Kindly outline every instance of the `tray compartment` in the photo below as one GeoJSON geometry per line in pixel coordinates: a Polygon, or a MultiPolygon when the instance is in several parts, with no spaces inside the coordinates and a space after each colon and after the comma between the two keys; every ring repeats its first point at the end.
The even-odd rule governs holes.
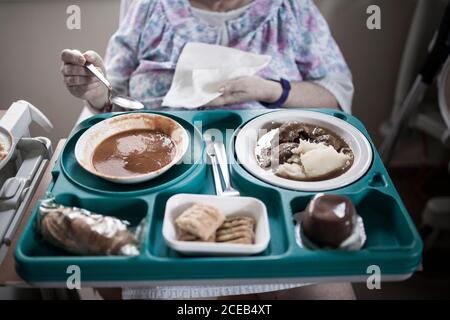
{"type": "Polygon", "coordinates": [[[410,223],[402,212],[403,208],[396,202],[394,198],[375,189],[371,189],[357,205],[356,207],[363,219],[365,225],[367,236],[367,241],[366,246],[368,250],[375,250],[401,248],[410,248],[415,244],[414,235],[410,228],[403,228],[410,223]]]}
{"type": "Polygon", "coordinates": [[[196,127],[203,132],[209,129],[218,129],[224,132],[227,129],[232,129],[234,133],[234,129],[238,128],[243,122],[242,118],[239,114],[224,110],[218,110],[213,112],[210,111],[197,114],[193,118],[193,122],[196,127]]]}
{"type": "MultiPolygon", "coordinates": [[[[177,164],[164,174],[154,179],[140,184],[126,185],[114,183],[97,177],[84,170],[77,162],[74,154],[75,146],[78,140],[87,128],[81,129],[70,137],[63,150],[60,162],[62,170],[67,177],[75,184],[85,189],[98,192],[113,194],[116,196],[121,194],[145,191],[151,193],[161,189],[166,188],[186,176],[194,172],[201,158],[203,146],[200,134],[195,128],[186,121],[177,117],[171,117],[181,124],[188,132],[190,136],[190,146],[181,162],[177,164]]],[[[95,122],[96,118],[89,120],[95,122]]]]}
{"type": "MultiPolygon", "coordinates": [[[[83,208],[91,211],[97,213],[118,218],[129,222],[131,227],[136,227],[148,213],[148,203],[142,199],[136,198],[119,199],[121,198],[81,198],[73,194],[64,193],[56,196],[57,202],[68,206],[73,206],[83,208]]],[[[28,230],[28,236],[21,247],[23,255],[34,258],[51,257],[55,259],[63,259],[69,256],[80,258],[85,258],[71,254],[52,245],[43,240],[35,231],[34,228],[28,230]]],[[[38,215],[33,217],[33,226],[38,215]]],[[[34,210],[37,214],[38,207],[34,210]]],[[[107,259],[111,257],[104,257],[107,259]]]]}
{"type": "MultiPolygon", "coordinates": [[[[277,191],[266,188],[253,188],[255,189],[240,190],[242,196],[257,197],[266,204],[269,220],[271,239],[268,248],[258,256],[277,256],[286,253],[289,247],[289,233],[288,228],[283,211],[283,206],[281,196],[277,191]]],[[[173,195],[179,193],[187,193],[182,191],[177,190],[176,192],[162,193],[156,197],[149,234],[150,238],[149,245],[149,251],[152,256],[164,258],[171,258],[190,259],[173,250],[166,245],[162,233],[162,227],[164,218],[165,206],[168,199],[173,195]]],[[[196,190],[191,189],[188,193],[211,194],[215,194],[214,188],[212,184],[208,184],[196,190]]],[[[211,166],[206,166],[207,181],[212,181],[211,166]]],[[[227,257],[226,260],[235,259],[237,257],[227,257]]],[[[247,257],[239,257],[236,259],[244,259],[247,257]]],[[[212,258],[200,258],[207,260],[212,258]]]]}
{"type": "MultiPolygon", "coordinates": [[[[357,193],[342,193],[338,191],[333,193],[346,195],[352,200],[358,213],[363,219],[367,239],[363,248],[359,251],[313,250],[301,247],[296,243],[293,254],[299,259],[298,267],[303,268],[303,276],[314,275],[332,276],[338,274],[366,274],[368,265],[379,265],[383,274],[406,274],[414,272],[421,258],[421,244],[418,240],[418,236],[411,221],[406,214],[405,208],[393,197],[375,188],[368,188],[357,193]]],[[[292,214],[303,211],[313,196],[312,194],[293,198],[291,205],[292,214]]],[[[292,230],[295,226],[295,222],[292,218],[292,230]]],[[[294,233],[292,241],[296,242],[294,233]]]]}
{"type": "Polygon", "coordinates": [[[258,198],[266,205],[268,214],[271,237],[268,249],[263,253],[267,255],[279,255],[287,252],[290,246],[289,237],[290,239],[290,221],[287,220],[284,213],[288,208],[285,207],[281,193],[274,188],[257,185],[243,184],[238,183],[238,179],[233,179],[234,183],[233,185],[240,191],[241,196],[258,198]]]}
{"type": "MultiPolygon", "coordinates": [[[[366,242],[362,250],[375,250],[401,248],[411,248],[414,244],[414,234],[408,229],[402,228],[409,223],[402,213],[402,209],[392,197],[376,189],[370,189],[365,192],[347,195],[353,202],[359,215],[362,217],[367,237],[366,242]]],[[[293,214],[304,210],[312,197],[312,195],[307,197],[300,197],[292,200],[291,205],[293,214]]]]}

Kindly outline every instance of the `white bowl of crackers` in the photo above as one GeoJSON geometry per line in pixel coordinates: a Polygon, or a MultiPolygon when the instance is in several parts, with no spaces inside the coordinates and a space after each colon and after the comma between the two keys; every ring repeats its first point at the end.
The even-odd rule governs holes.
{"type": "Polygon", "coordinates": [[[163,236],[168,246],[181,253],[188,255],[251,255],[260,253],[266,249],[270,240],[270,232],[266,206],[259,199],[248,197],[226,197],[211,195],[178,194],[173,196],[167,201],[163,225],[163,236]]]}

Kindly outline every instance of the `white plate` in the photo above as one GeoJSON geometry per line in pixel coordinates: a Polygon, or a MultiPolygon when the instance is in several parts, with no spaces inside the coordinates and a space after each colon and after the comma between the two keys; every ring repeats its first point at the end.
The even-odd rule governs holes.
{"type": "Polygon", "coordinates": [[[75,149],[75,157],[79,164],[86,170],[99,177],[116,183],[127,184],[138,183],[150,180],[164,173],[182,159],[188,148],[189,144],[189,136],[185,129],[177,122],[170,118],[160,115],[148,113],[126,113],[101,121],[84,132],[77,142],[75,149]],[[176,155],[170,163],[160,169],[144,174],[126,177],[112,176],[99,173],[94,167],[92,161],[94,152],[97,146],[107,138],[119,133],[131,130],[138,130],[140,129],[156,130],[163,132],[172,138],[176,146],[176,155]]]}
{"type": "Polygon", "coordinates": [[[235,147],[238,162],[253,175],[261,180],[276,186],[294,190],[315,192],[320,191],[325,191],[344,187],[354,182],[363,176],[370,167],[373,155],[371,145],[364,135],[356,128],[343,120],[333,116],[318,112],[303,110],[283,110],[268,113],[254,119],[245,125],[237,135],[235,147]],[[344,139],[351,149],[354,155],[354,162],[350,169],[343,174],[335,178],[321,181],[297,181],[284,178],[277,176],[269,169],[263,169],[258,165],[255,154],[255,148],[258,138],[258,132],[264,125],[273,121],[278,122],[292,121],[292,120],[320,126],[331,130],[344,139]]]}
{"type": "Polygon", "coordinates": [[[224,197],[212,195],[178,194],[173,196],[167,201],[163,225],[163,236],[168,246],[175,250],[188,255],[250,255],[260,253],[266,249],[270,240],[270,236],[269,225],[266,206],[259,200],[255,198],[245,197],[224,197]],[[206,242],[182,241],[177,240],[174,222],[176,218],[185,210],[195,203],[205,203],[216,207],[226,216],[232,216],[236,214],[244,214],[252,217],[256,220],[255,239],[255,243],[251,245],[243,244],[210,243],[206,242]]]}

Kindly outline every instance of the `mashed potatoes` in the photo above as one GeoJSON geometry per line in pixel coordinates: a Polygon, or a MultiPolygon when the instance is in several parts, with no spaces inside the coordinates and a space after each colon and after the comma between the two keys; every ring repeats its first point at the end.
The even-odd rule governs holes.
{"type": "Polygon", "coordinates": [[[352,160],[350,155],[342,152],[338,152],[331,146],[327,145],[323,142],[317,143],[304,140],[300,140],[298,147],[291,150],[292,154],[288,161],[280,165],[277,169],[275,173],[279,176],[291,179],[300,180],[319,180],[331,178],[339,174],[350,165],[352,160]]]}

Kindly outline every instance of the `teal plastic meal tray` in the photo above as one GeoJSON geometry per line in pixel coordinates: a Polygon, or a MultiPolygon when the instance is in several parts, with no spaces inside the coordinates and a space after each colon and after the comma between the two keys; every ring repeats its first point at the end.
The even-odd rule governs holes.
{"type": "MultiPolygon", "coordinates": [[[[26,281],[38,284],[66,284],[68,266],[75,265],[80,267],[82,284],[93,283],[106,286],[157,284],[190,284],[281,282],[338,281],[366,281],[374,265],[380,268],[382,280],[401,280],[407,278],[419,267],[421,260],[422,242],[364,126],[355,118],[345,113],[329,110],[314,110],[335,116],[357,127],[370,141],[374,154],[372,165],[366,175],[349,186],[328,192],[345,195],[351,198],[364,222],[367,240],[362,250],[354,252],[323,250],[307,250],[297,245],[293,214],[304,209],[314,193],[293,191],[276,187],[256,179],[234,160],[231,166],[232,184],[245,196],[256,197],[263,201],[268,208],[271,238],[268,248],[260,254],[246,257],[190,257],[181,255],[166,245],[161,232],[166,202],[173,194],[186,193],[215,194],[210,165],[202,161],[204,147],[200,132],[211,128],[236,130],[255,117],[271,111],[266,110],[248,111],[221,111],[185,111],[164,113],[184,126],[191,134],[191,146],[187,153],[193,157],[192,164],[179,164],[161,176],[148,182],[134,185],[123,185],[111,183],[96,177],[83,170],[77,163],[74,156],[75,144],[83,132],[91,126],[114,115],[110,114],[101,114],[88,119],[80,124],[68,140],[61,155],[52,172],[53,179],[48,188],[61,204],[80,207],[99,213],[118,217],[136,225],[146,216],[147,228],[139,256],[133,257],[111,256],[99,256],[91,257],[71,255],[46,243],[36,234],[34,227],[39,203],[35,208],[16,248],[15,255],[17,272],[26,281]],[[193,125],[201,123],[201,128],[193,125]]],[[[234,137],[232,133],[227,145],[228,157],[234,157],[234,137]]]]}

